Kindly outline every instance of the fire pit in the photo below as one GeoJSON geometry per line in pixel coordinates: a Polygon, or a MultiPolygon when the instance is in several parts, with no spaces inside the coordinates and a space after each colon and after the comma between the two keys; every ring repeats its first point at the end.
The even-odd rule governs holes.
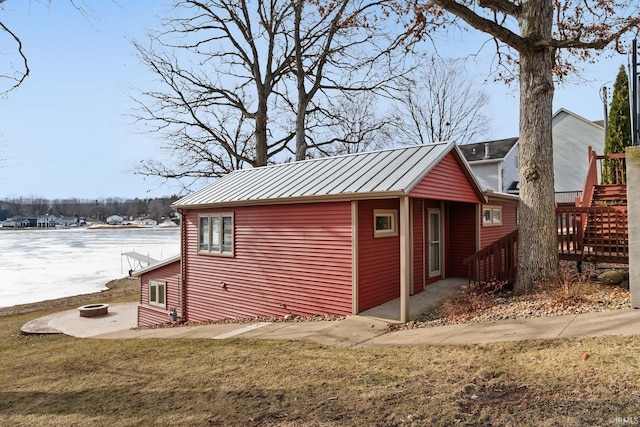
{"type": "Polygon", "coordinates": [[[108,314],[108,310],[109,304],[92,304],[88,305],[82,306],[78,308],[81,317],[93,317],[102,316],[108,314]]]}

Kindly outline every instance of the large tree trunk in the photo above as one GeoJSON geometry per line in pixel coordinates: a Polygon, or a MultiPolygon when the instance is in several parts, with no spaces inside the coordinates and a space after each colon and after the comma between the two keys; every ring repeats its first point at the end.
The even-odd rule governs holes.
{"type": "Polygon", "coordinates": [[[268,109],[265,95],[259,94],[260,97],[257,110],[255,117],[255,162],[254,167],[266,166],[268,161],[268,150],[267,113],[268,109]]]}
{"type": "Polygon", "coordinates": [[[297,90],[297,108],[295,127],[296,131],[295,146],[295,160],[300,161],[305,160],[307,152],[306,135],[306,110],[308,106],[308,99],[305,87],[305,68],[303,65],[301,32],[302,12],[304,5],[304,0],[299,0],[294,3],[294,24],[295,50],[297,90]]]}
{"type": "MultiPolygon", "coordinates": [[[[520,172],[519,247],[518,251],[519,267],[515,293],[527,293],[539,281],[555,277],[558,270],[558,259],[556,230],[552,133],[552,117],[554,52],[552,48],[545,47],[527,49],[520,52],[520,123],[519,158],[520,172]]],[[[548,0],[523,1],[520,22],[523,37],[529,37],[541,40],[550,40],[553,15],[552,1],[548,0]]]]}

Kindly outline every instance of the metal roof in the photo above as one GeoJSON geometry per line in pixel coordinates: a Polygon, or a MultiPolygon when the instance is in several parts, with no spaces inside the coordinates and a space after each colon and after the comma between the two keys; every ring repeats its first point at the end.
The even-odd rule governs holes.
{"type": "Polygon", "coordinates": [[[288,200],[301,198],[346,197],[384,193],[406,194],[443,158],[452,150],[459,150],[453,142],[439,143],[399,148],[302,161],[234,171],[222,177],[205,187],[175,202],[173,206],[180,207],[202,205],[214,205],[251,202],[288,200]]]}

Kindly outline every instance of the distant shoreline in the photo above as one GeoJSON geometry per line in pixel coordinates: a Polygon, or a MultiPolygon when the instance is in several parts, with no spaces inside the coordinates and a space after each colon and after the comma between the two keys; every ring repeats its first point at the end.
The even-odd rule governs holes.
{"type": "Polygon", "coordinates": [[[127,225],[122,226],[101,224],[102,225],[89,226],[60,228],[50,227],[49,228],[43,227],[21,227],[17,228],[9,227],[0,227],[0,231],[44,231],[67,230],[121,230],[125,229],[146,230],[180,230],[180,225],[172,226],[149,226],[127,225]]]}
{"type": "Polygon", "coordinates": [[[41,301],[32,303],[21,304],[7,307],[0,307],[0,316],[6,316],[29,313],[35,311],[62,308],[74,305],[82,305],[105,298],[128,295],[140,294],[140,280],[136,277],[123,277],[123,278],[111,280],[105,285],[108,289],[97,292],[41,301]]]}

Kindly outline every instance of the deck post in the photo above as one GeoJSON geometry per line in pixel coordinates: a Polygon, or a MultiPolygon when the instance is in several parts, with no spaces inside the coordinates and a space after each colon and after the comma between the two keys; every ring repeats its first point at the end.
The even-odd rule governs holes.
{"type": "Polygon", "coordinates": [[[411,262],[410,256],[411,250],[410,204],[409,203],[409,197],[403,195],[400,199],[400,319],[403,324],[409,321],[409,302],[410,294],[411,272],[410,266],[411,262]]]}
{"type": "Polygon", "coordinates": [[[629,285],[632,308],[640,308],[640,198],[636,196],[640,193],[640,146],[626,147],[627,187],[628,219],[629,261],[629,285]]]}

